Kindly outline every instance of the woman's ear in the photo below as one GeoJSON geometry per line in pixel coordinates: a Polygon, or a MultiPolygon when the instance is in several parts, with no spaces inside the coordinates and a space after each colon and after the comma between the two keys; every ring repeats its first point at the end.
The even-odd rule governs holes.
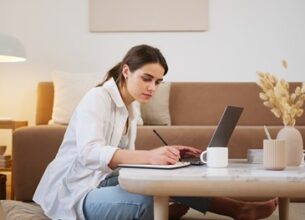
{"type": "Polygon", "coordinates": [[[128,65],[126,64],[124,64],[122,68],[122,73],[125,79],[127,79],[130,71],[128,65]]]}

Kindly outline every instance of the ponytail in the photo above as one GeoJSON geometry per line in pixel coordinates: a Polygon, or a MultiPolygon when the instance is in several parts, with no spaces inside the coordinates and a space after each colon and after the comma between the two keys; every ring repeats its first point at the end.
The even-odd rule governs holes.
{"type": "Polygon", "coordinates": [[[139,46],[132,47],[127,53],[121,62],[120,62],[111,69],[108,72],[104,81],[97,85],[98,86],[102,86],[105,82],[111,78],[113,78],[115,81],[117,85],[122,85],[125,83],[125,79],[122,73],[122,68],[124,64],[128,65],[130,71],[133,72],[138,69],[142,67],[143,65],[151,63],[157,63],[161,65],[164,69],[164,75],[167,73],[168,69],[167,63],[165,59],[159,49],[152,47],[148,45],[137,45],[139,46]]]}
{"type": "Polygon", "coordinates": [[[122,70],[122,62],[120,62],[117,64],[107,72],[106,77],[102,82],[97,85],[97,87],[103,86],[103,84],[107,81],[112,78],[114,79],[117,85],[122,81],[122,77],[124,79],[123,75],[121,74],[122,70]]]}

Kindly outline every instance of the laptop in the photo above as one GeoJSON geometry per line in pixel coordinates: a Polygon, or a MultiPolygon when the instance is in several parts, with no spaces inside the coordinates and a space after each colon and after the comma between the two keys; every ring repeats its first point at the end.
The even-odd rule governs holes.
{"type": "MultiPolygon", "coordinates": [[[[207,147],[226,147],[239,119],[243,109],[242,107],[232,106],[226,106],[226,107],[221,117],[209,143],[207,147]]],[[[192,158],[183,158],[175,164],[169,165],[162,165],[140,164],[119,164],[118,167],[141,168],[165,169],[174,169],[184,167],[191,165],[203,165],[199,157],[194,157],[192,158]]],[[[160,137],[163,141],[165,140],[160,137]]]]}
{"type": "MultiPolygon", "coordinates": [[[[243,110],[243,108],[242,107],[232,106],[226,106],[226,107],[218,123],[217,127],[214,132],[207,147],[226,147],[235,128],[243,110]]],[[[202,163],[199,157],[194,157],[196,158],[186,158],[181,160],[183,161],[187,161],[191,163],[191,165],[202,165],[205,163],[202,163]]]]}

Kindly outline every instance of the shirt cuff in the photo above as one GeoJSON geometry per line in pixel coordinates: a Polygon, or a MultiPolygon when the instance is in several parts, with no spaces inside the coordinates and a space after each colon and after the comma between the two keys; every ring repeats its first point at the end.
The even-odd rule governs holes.
{"type": "Polygon", "coordinates": [[[103,170],[107,172],[112,171],[112,170],[108,165],[110,162],[115,152],[119,149],[118,147],[108,146],[104,146],[101,151],[100,156],[100,163],[103,170]]]}

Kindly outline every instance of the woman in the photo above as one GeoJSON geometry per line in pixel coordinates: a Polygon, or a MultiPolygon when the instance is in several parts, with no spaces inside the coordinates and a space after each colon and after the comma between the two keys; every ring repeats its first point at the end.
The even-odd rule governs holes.
{"type": "MultiPolygon", "coordinates": [[[[176,163],[180,157],[180,153],[191,155],[199,155],[200,151],[195,148],[184,146],[165,146],[146,151],[134,150],[134,146],[136,135],[136,124],[138,116],[134,102],[147,103],[151,98],[168,70],[167,64],[159,49],[146,45],[141,45],[131,48],[121,62],[109,71],[105,81],[97,87],[90,90],[81,101],[72,116],[63,141],[55,158],[48,166],[37,188],[33,198],[36,203],[40,204],[46,215],[53,219],[86,219],[90,220],[97,219],[142,219],[148,220],[153,218],[152,197],[125,192],[120,187],[117,180],[117,172],[113,170],[121,163],[172,164],[176,163]]],[[[214,212],[230,216],[236,219],[256,219],[269,216],[274,210],[276,206],[276,199],[263,203],[247,203],[224,198],[205,198],[173,197],[174,202],[184,204],[184,206],[171,206],[170,214],[178,218],[186,212],[187,208],[177,210],[175,207],[191,207],[204,213],[208,210],[214,212]]]]}

